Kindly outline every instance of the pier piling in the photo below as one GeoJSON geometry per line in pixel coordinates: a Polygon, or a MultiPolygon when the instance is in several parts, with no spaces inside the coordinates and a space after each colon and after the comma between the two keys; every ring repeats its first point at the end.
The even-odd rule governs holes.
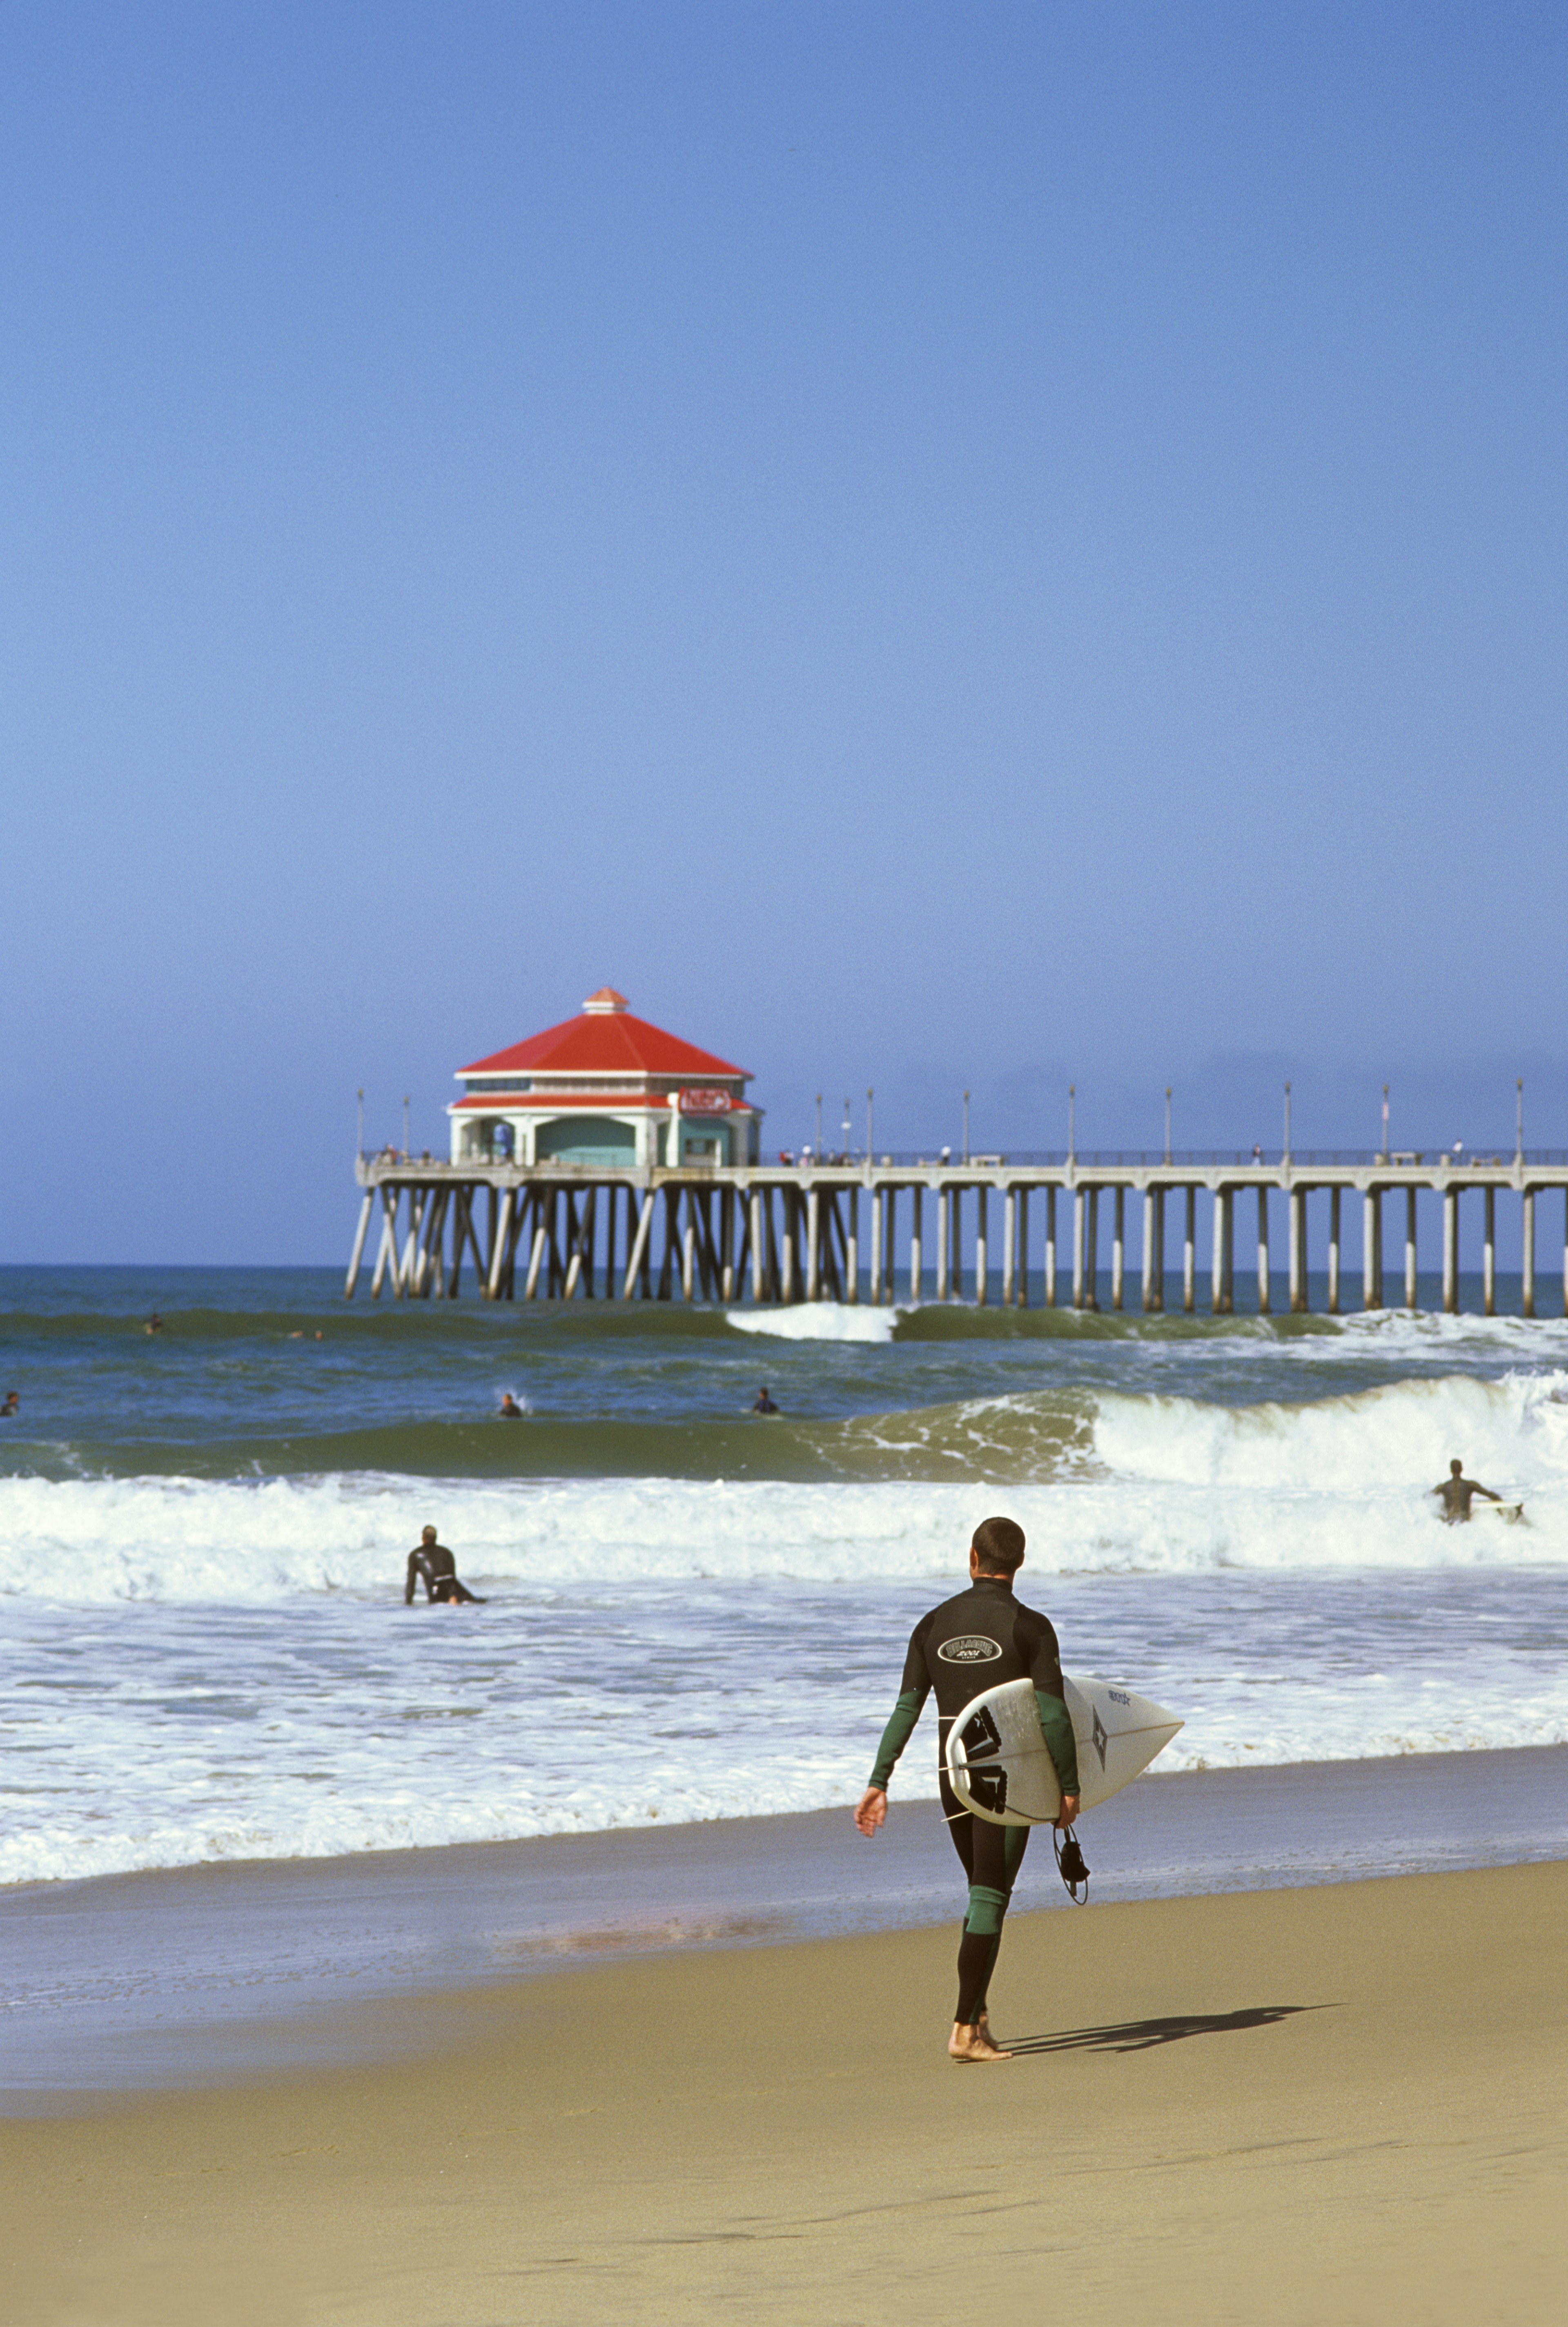
{"type": "Polygon", "coordinates": [[[1535,1314],[1535,1191],[1526,1188],[1521,1198],[1523,1213],[1521,1309],[1525,1318],[1534,1318],[1535,1314]]]}
{"type": "Polygon", "coordinates": [[[1327,1298],[1328,1314],[1336,1315],[1340,1313],[1341,1206],[1341,1189],[1336,1185],[1330,1191],[1327,1298]]]}
{"type": "Polygon", "coordinates": [[[1363,1198],[1363,1311],[1371,1312],[1381,1307],[1380,1202],[1377,1190],[1367,1188],[1363,1198]]]}
{"type": "Polygon", "coordinates": [[[1304,1313],[1308,1308],[1306,1189],[1293,1185],[1288,1198],[1288,1296],[1292,1313],[1304,1313]]]}

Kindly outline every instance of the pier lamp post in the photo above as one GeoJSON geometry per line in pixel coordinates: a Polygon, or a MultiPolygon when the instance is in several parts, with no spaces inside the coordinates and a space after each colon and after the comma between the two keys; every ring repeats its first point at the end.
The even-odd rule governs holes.
{"type": "Polygon", "coordinates": [[[1516,1163],[1519,1164],[1523,1162],[1523,1079],[1519,1077],[1517,1080],[1516,1163]]]}
{"type": "Polygon", "coordinates": [[[406,1094],[403,1100],[404,1117],[404,1128],[403,1154],[405,1162],[408,1161],[409,1152],[409,1117],[410,1096],[406,1094]]]}
{"type": "Polygon", "coordinates": [[[1069,1122],[1068,1161],[1070,1166],[1074,1160],[1076,1141],[1075,1133],[1076,1084],[1069,1084],[1069,1122]]]}
{"type": "Polygon", "coordinates": [[[1165,1089],[1164,1144],[1163,1162],[1167,1167],[1171,1162],[1171,1087],[1168,1085],[1165,1089]]]}
{"type": "Polygon", "coordinates": [[[969,1117],[970,1091],[966,1089],[963,1095],[963,1159],[966,1167],[970,1159],[969,1117]]]}
{"type": "Polygon", "coordinates": [[[847,1095],[844,1102],[843,1132],[843,1152],[845,1162],[849,1156],[852,1135],[851,1102],[847,1095]]]}
{"type": "Polygon", "coordinates": [[[363,1102],[364,1095],[363,1087],[359,1087],[357,1093],[357,1153],[362,1155],[364,1152],[363,1135],[363,1102]]]}
{"type": "Polygon", "coordinates": [[[816,1096],[816,1144],[815,1154],[817,1163],[820,1164],[822,1153],[822,1113],[823,1097],[819,1091],[816,1096]]]}
{"type": "Polygon", "coordinates": [[[1284,1084],[1283,1134],[1283,1162],[1288,1166],[1291,1154],[1291,1115],[1292,1086],[1288,1079],[1284,1084]]]}
{"type": "Polygon", "coordinates": [[[1389,1128],[1389,1102],[1388,1098],[1389,1087],[1386,1082],[1383,1085],[1382,1111],[1382,1161],[1386,1165],[1389,1159],[1390,1149],[1389,1128]]]}
{"type": "Polygon", "coordinates": [[[867,1117],[866,1164],[869,1170],[873,1161],[873,1088],[868,1087],[866,1091],[867,1117]]]}

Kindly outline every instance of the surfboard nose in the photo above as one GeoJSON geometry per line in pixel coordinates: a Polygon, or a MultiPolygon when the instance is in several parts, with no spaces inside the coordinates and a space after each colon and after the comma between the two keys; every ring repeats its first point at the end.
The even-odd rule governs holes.
{"type": "Polygon", "coordinates": [[[1142,1773],[1184,1725],[1182,1719],[1152,1700],[1117,1686],[1096,1680],[1066,1681],[1067,1701],[1073,1721],[1080,1778],[1080,1811],[1095,1808],[1142,1773]]]}

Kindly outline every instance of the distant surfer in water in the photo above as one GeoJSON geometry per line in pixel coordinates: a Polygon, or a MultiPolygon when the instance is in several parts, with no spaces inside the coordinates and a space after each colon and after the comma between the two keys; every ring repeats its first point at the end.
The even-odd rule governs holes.
{"type": "Polygon", "coordinates": [[[780,1410],[771,1399],[766,1385],[760,1388],[757,1398],[750,1411],[753,1414],[762,1416],[778,1416],[780,1410]]]}
{"type": "Polygon", "coordinates": [[[145,1326],[144,1331],[149,1337],[163,1331],[163,1322],[160,1314],[155,1312],[151,1314],[145,1326]]]}
{"type": "Polygon", "coordinates": [[[1429,1491],[1442,1500],[1443,1520],[1450,1525],[1470,1521],[1472,1499],[1479,1493],[1495,1503],[1501,1503],[1505,1499],[1478,1482],[1464,1477],[1462,1462],[1457,1457],[1451,1460],[1451,1477],[1429,1491]]]}
{"type": "Polygon", "coordinates": [[[6,1395],[0,1406],[0,1416],[15,1416],[19,1411],[19,1393],[14,1390],[6,1395]]]}
{"type": "Polygon", "coordinates": [[[886,1818],[890,1776],[934,1687],[938,1717],[938,1772],[942,1806],[970,1888],[957,1958],[958,1996],[948,2051],[956,2061],[982,2063],[1012,2058],[990,2039],[987,1987],[997,1958],[1004,1916],[1031,1829],[993,1824],[963,1808],[949,1785],[943,1752],[952,1722],[982,1688],[1024,1677],[1032,1679],[1045,1740],[1057,1771],[1063,1799],[1056,1825],[1069,1827],[1078,1811],[1079,1780],[1072,1724],[1066,1706],[1057,1637],[1050,1621],[1015,1600],[1012,1580],[1025,1558],[1023,1529],[1007,1518],[991,1518],[976,1529],[969,1553],[970,1586],[922,1618],[910,1636],[900,1696],[883,1734],[868,1785],[853,1816],[860,1832],[873,1837],[886,1818]]]}
{"type": "Polygon", "coordinates": [[[507,1418],[527,1418],[525,1410],[518,1402],[509,1391],[504,1393],[499,1411],[499,1416],[507,1418]]]}
{"type": "Polygon", "coordinates": [[[413,1603],[416,1582],[424,1580],[428,1603],[483,1604],[479,1595],[475,1595],[458,1579],[454,1554],[438,1543],[436,1528],[428,1525],[423,1529],[421,1544],[408,1555],[406,1582],[405,1605],[413,1603]]]}

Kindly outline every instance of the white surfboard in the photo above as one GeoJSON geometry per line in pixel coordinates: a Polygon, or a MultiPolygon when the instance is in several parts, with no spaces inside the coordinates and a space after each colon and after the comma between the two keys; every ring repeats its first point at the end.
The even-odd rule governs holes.
{"type": "MultiPolygon", "coordinates": [[[[951,1724],[946,1749],[947,1771],[954,1792],[966,1808],[992,1824],[1030,1826],[1053,1823],[1061,1806],[1059,1779],[1041,1731],[1032,1682],[1024,1678],[995,1686],[976,1696],[951,1724]]],[[[1087,1677],[1063,1681],[1078,1752],[1081,1811],[1097,1806],[1138,1776],[1185,1724],[1160,1706],[1119,1687],[1087,1677]]]]}

